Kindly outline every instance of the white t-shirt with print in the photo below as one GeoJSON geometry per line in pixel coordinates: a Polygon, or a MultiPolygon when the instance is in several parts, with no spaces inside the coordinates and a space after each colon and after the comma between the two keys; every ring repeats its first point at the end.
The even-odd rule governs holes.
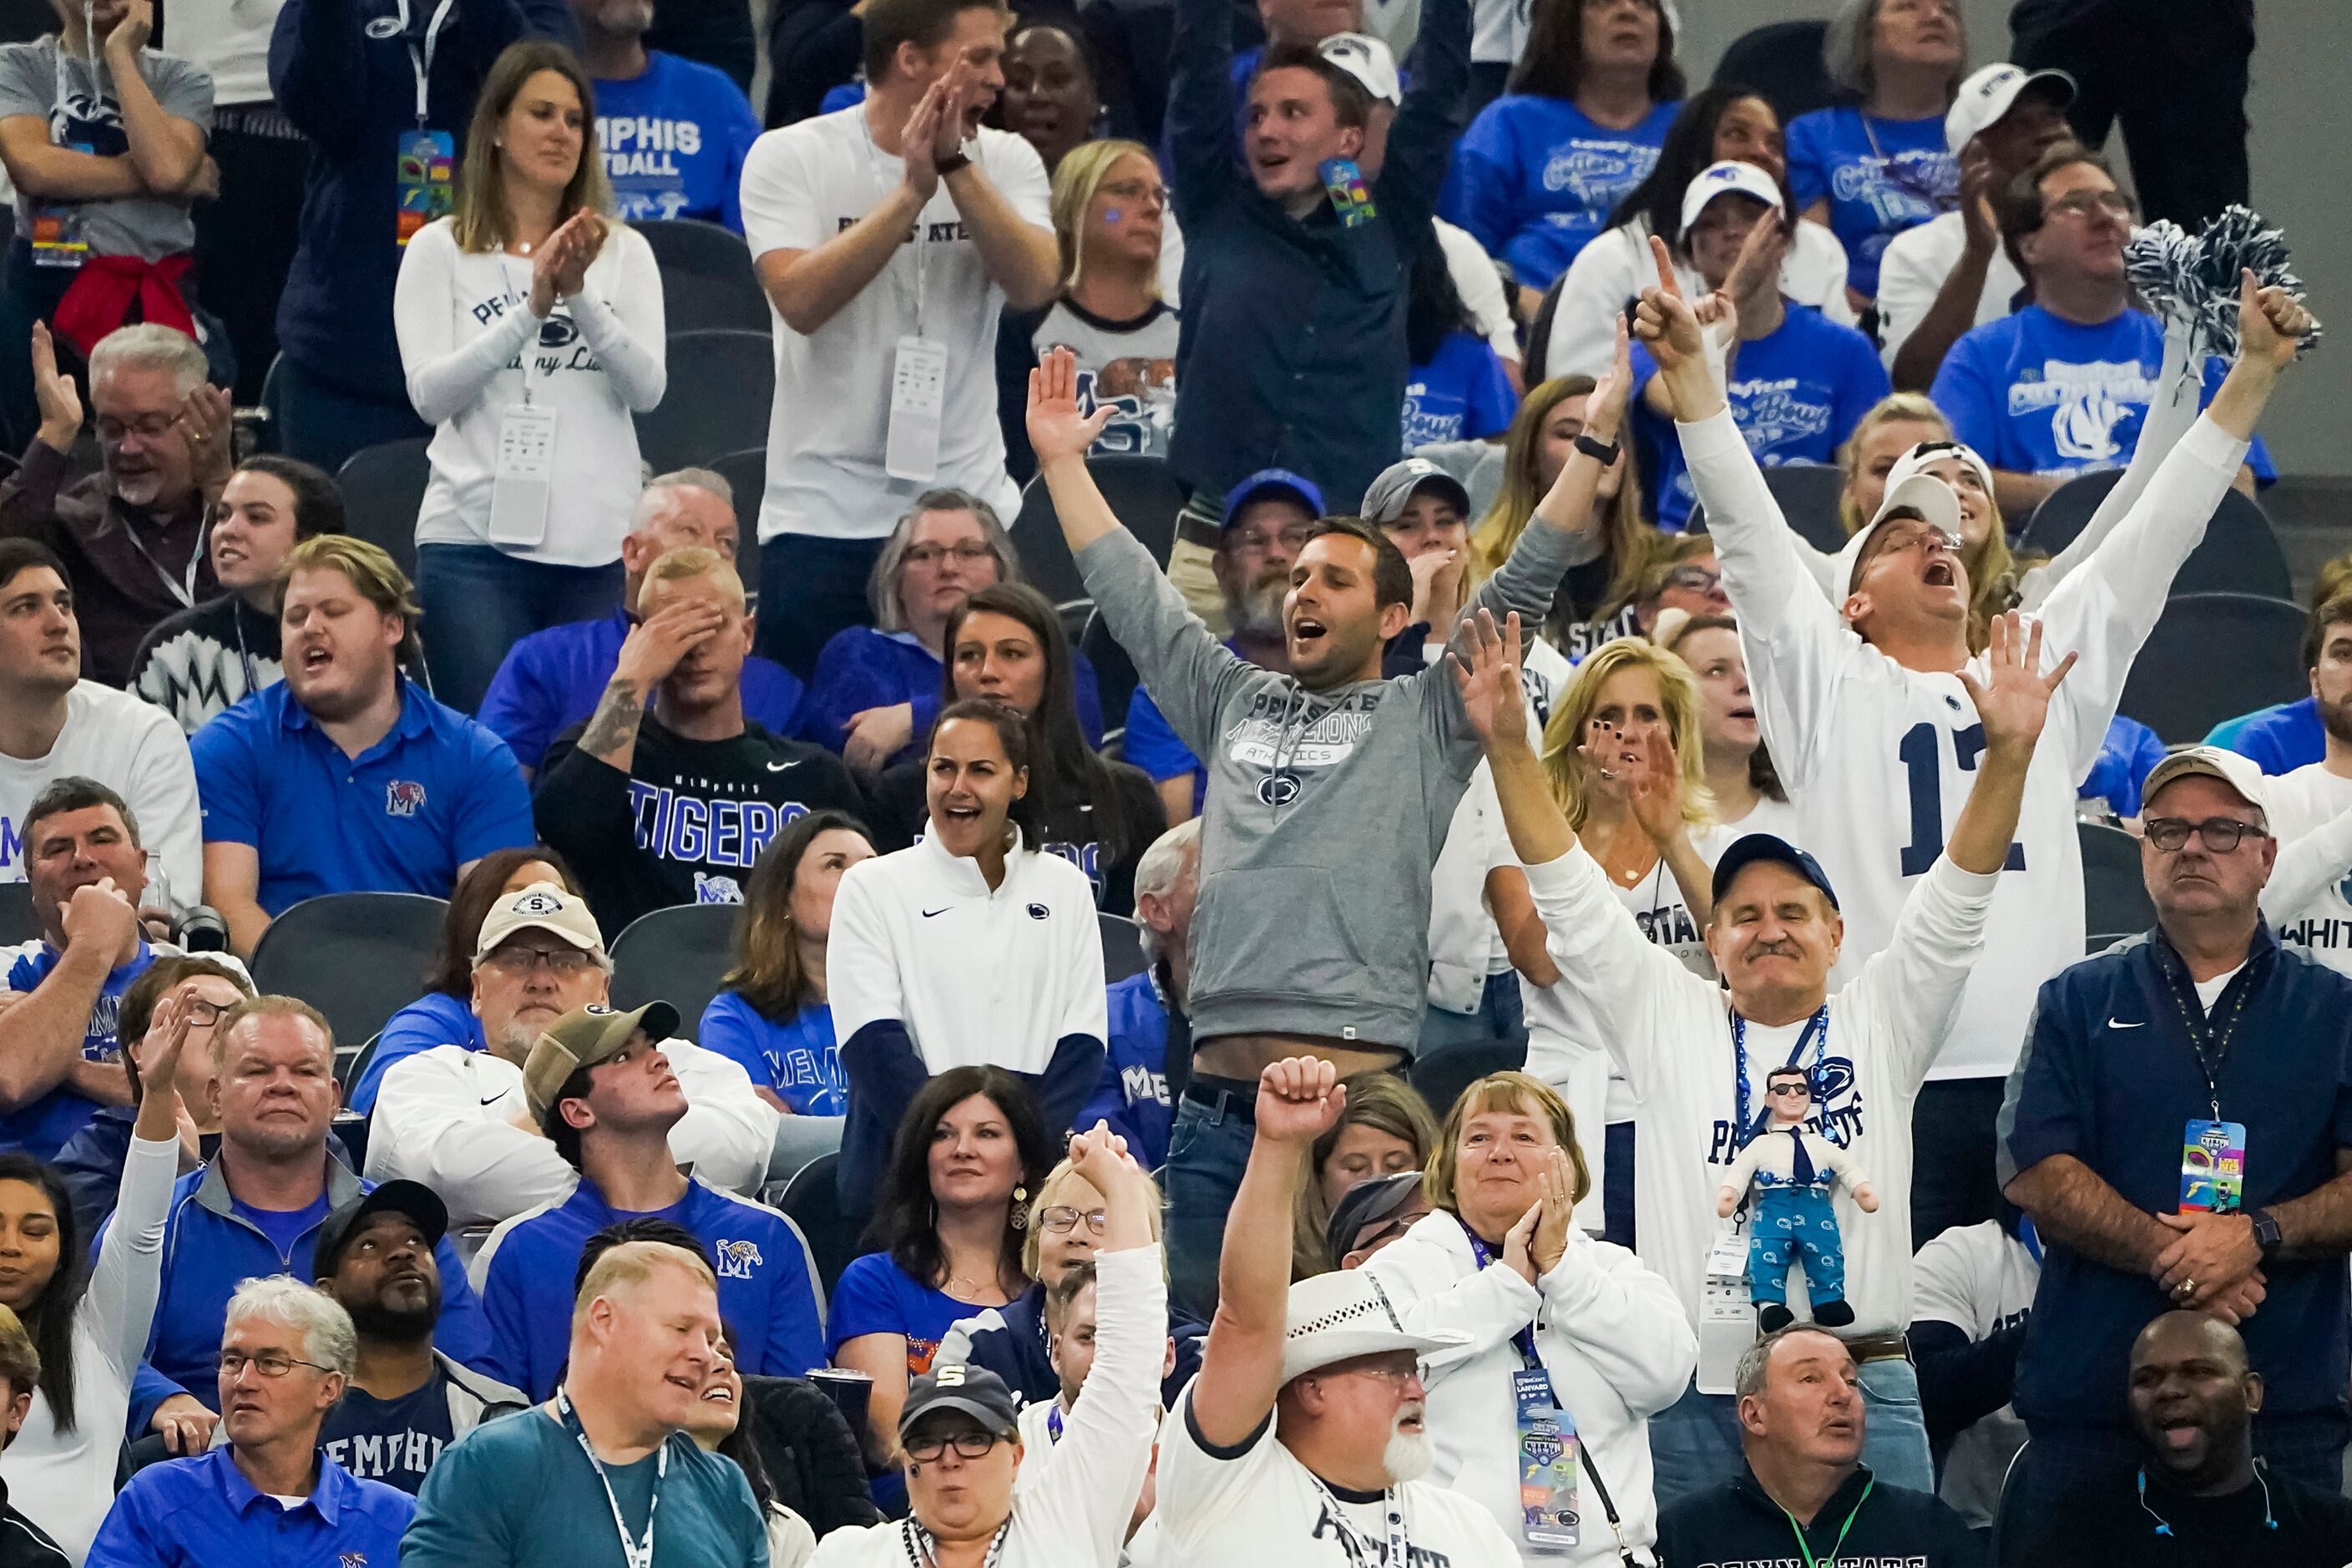
{"type": "MultiPolygon", "coordinates": [[[[2032,1308],[2041,1268],[2032,1253],[1995,1220],[1946,1230],[1920,1249],[1914,1258],[1912,1321],[1948,1323],[1961,1330],[1974,1344],[2018,1322],[2032,1308]]],[[[2010,1462],[2029,1436],[2021,1418],[2006,1405],[1955,1436],[1937,1494],[1975,1529],[1990,1526],[2010,1462]]]]}
{"type": "MultiPolygon", "coordinates": [[[[1005,470],[994,353],[1004,294],[989,275],[945,180],[919,216],[914,235],[874,279],[813,334],[801,334],[774,315],[776,379],[759,537],[764,542],[787,532],[840,539],[880,539],[921,489],[952,486],[971,490],[1011,520],[1020,497],[1005,470]],[[919,333],[945,346],[947,359],[937,468],[929,484],[891,482],[883,468],[898,342],[919,333]]],[[[740,205],[751,253],[814,249],[875,209],[903,180],[903,161],[876,147],[862,104],[761,134],[746,158],[740,205]]],[[[1035,149],[1017,135],[983,127],[967,149],[1013,212],[1031,224],[1050,230],[1050,184],[1035,149]]]]}
{"type": "Polygon", "coordinates": [[[2280,942],[2341,973],[2352,973],[2352,779],[2329,772],[2324,763],[2315,763],[2264,782],[2264,812],[2280,848],[2262,904],[2280,942]]]}
{"type": "Polygon", "coordinates": [[[138,821],[145,847],[161,856],[173,902],[184,909],[200,902],[202,891],[201,816],[195,776],[187,738],[168,712],[112,687],[82,679],[68,694],[67,721],[46,755],[26,760],[0,753],[0,883],[25,881],[31,847],[22,842],[28,810],[46,787],[68,775],[92,778],[121,795],[138,821]]]}
{"type": "Polygon", "coordinates": [[[1485,1508],[1463,1494],[1427,1481],[1414,1481],[1369,1498],[1333,1489],[1321,1481],[1276,1438],[1271,1414],[1256,1432],[1231,1449],[1212,1449],[1193,1428],[1190,1384],[1162,1424],[1157,1483],[1157,1568],[1227,1568],[1244,1563],[1279,1563],[1284,1568],[1370,1568],[1380,1562],[1391,1540],[1386,1497],[1392,1494],[1400,1504],[1412,1568],[1518,1568],[1520,1552],[1485,1508]]]}

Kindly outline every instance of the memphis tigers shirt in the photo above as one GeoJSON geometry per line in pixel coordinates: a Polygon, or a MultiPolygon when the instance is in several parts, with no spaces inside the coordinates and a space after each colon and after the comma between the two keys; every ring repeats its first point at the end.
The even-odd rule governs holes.
{"type": "Polygon", "coordinates": [[[715,742],[683,739],[650,713],[642,719],[630,770],[625,773],[577,747],[584,725],[573,727],[551,746],[533,806],[541,837],[580,868],[585,895],[608,942],[639,916],[655,909],[687,903],[740,903],[759,855],[784,826],[808,811],[830,807],[861,815],[865,799],[843,761],[819,747],[784,740],[747,721],[740,735],[715,742]]]}

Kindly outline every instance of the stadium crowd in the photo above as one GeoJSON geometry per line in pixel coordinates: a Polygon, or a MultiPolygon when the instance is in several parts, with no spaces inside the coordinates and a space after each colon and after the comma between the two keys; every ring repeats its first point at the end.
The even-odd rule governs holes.
{"type": "Polygon", "coordinates": [[[2268,549],[2262,415],[2320,323],[2243,206],[2250,5],[2023,0],[2006,51],[1967,35],[1956,0],[1843,0],[1792,55],[1736,49],[1709,86],[1685,79],[1675,0],[628,0],[55,1],[56,32],[0,47],[0,162],[14,195],[1,316],[0,899],[0,1564],[823,1568],[1494,1568],[1516,1563],[2031,1565],[2352,1560],[2352,555],[2247,632],[2195,596],[2268,549]],[[2265,707],[2180,719],[2195,641],[2212,666],[2299,670],[2265,707]],[[2186,138],[2121,58],[2152,39],[2209,123],[2186,138]],[[2158,287],[2144,258],[2169,238],[2227,263],[2158,287]]]}

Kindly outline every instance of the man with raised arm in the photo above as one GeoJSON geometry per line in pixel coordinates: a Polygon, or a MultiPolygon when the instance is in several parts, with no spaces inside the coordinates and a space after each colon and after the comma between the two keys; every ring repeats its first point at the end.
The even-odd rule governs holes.
{"type": "MultiPolygon", "coordinates": [[[[1169,1245],[1178,1299],[1201,1312],[1213,1304],[1217,1242],[1251,1142],[1248,1124],[1259,1074],[1274,1061],[1307,1054],[1346,1074],[1396,1066],[1418,1038],[1424,999],[1432,868],[1479,753],[1451,679],[1435,671],[1383,680],[1382,649],[1410,621],[1413,584],[1405,558],[1377,527],[1352,518],[1324,519],[1297,556],[1283,613],[1289,673],[1262,668],[1230,652],[1190,611],[1147,550],[1119,524],[1086,468],[1085,454],[1108,416],[1079,414],[1072,355],[1056,350],[1032,376],[1029,433],[1063,530],[1089,592],[1172,729],[1207,769],[1202,875],[1191,932],[1188,994],[1196,1050],[1171,1145],[1169,1245]]],[[[1593,428],[1570,458],[1510,557],[1467,608],[1539,615],[1584,541],[1570,521],[1585,519],[1615,430],[1593,428]]],[[[1595,410],[1622,403],[1596,394],[1595,410]]]]}
{"type": "Polygon", "coordinates": [[[1468,1342],[1464,1333],[1409,1334],[1374,1277],[1358,1268],[1289,1283],[1294,1207],[1315,1139],[1335,1124],[1347,1101],[1330,1062],[1299,1056],[1266,1065],[1257,1081],[1254,1141],[1224,1233],[1218,1304],[1198,1373],[1166,1417],[1160,1437],[1155,1521],[1162,1568],[1218,1568],[1235,1563],[1281,1563],[1288,1568],[1360,1568],[1374,1563],[1449,1568],[1517,1568],[1520,1552],[1484,1507],[1460,1493],[1421,1479],[1433,1460],[1418,1363],[1426,1355],[1468,1342]]]}
{"type": "MultiPolygon", "coordinates": [[[[1700,1373],[1691,1392],[1649,1423],[1659,1508],[1738,1475],[1742,1429],[1731,1394],[1699,1391],[1753,1335],[1744,1317],[1727,1323],[1702,1309],[1713,1277],[1744,1303],[1748,1239],[1719,1222],[1715,1203],[1725,1175],[1765,1123],[1775,1079],[1798,1068],[1812,1089],[1806,1128],[1844,1150],[1885,1194],[1877,1213],[1865,1214],[1843,1184],[1831,1202],[1847,1267],[1843,1310],[1809,1278],[1811,1321],[1844,1339],[1857,1363],[1867,1420],[1863,1458],[1886,1483],[1933,1491],[1932,1466],[1903,1335],[1910,1306],[1911,1104],[1948,1030],[1970,969],[1982,954],[1987,919],[2043,726],[2074,658],[2041,676],[2041,634],[2013,614],[1996,623],[1983,673],[1958,677],[1988,737],[1980,770],[1948,842],[1909,897],[1892,940],[1833,992],[1830,977],[1844,931],[1839,890],[1811,856],[1769,834],[1738,839],[1716,864],[1706,943],[1723,983],[1694,976],[1669,950],[1650,942],[1555,805],[1527,721],[1516,626],[1499,636],[1489,619],[1473,629],[1460,681],[1469,721],[1485,740],[1505,826],[1545,927],[1547,952],[1562,974],[1579,976],[1570,1003],[1591,1009],[1579,1032],[1603,1040],[1639,1100],[1635,1220],[1646,1260],[1672,1284],[1701,1333],[1700,1373]]],[[[1666,795],[1673,754],[1622,737],[1609,742],[1598,766],[1632,769],[1636,799],[1666,795]]]]}
{"type": "MultiPolygon", "coordinates": [[[[1910,888],[1936,862],[1983,762],[1987,742],[1961,684],[1964,672],[1984,680],[1987,656],[1969,654],[1970,584],[1958,545],[1958,502],[1948,484],[1923,475],[1898,486],[1839,555],[1827,603],[1738,433],[1701,353],[1700,309],[1680,294],[1663,247],[1654,247],[1660,281],[1643,294],[1634,331],[1657,360],[1690,473],[1716,542],[1739,630],[1764,738],[1798,812],[1799,836],[1838,889],[1850,931],[1836,981],[1888,944],[1910,888]]],[[[2075,817],[2075,788],[2096,761],[2131,663],[2160,615],[2171,584],[2242,464],[2257,419],[2312,317],[2278,289],[2257,289],[2250,274],[2242,281],[2239,356],[2213,400],[2119,522],[2040,604],[2050,646],[2080,654],[2081,667],[2052,705],[2047,742],[2039,748],[1979,963],[1936,1071],[1939,1082],[1926,1119],[1961,1131],[1961,1173],[1941,1178],[1954,1192],[1932,1207],[1940,1223],[1970,1223],[1994,1215],[1992,1123],[2041,983],[2083,953],[2083,880],[2075,817]]]]}

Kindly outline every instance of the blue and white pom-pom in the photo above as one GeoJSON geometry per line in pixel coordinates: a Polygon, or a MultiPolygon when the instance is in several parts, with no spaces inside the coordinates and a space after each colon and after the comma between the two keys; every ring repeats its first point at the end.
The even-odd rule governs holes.
{"type": "MultiPolygon", "coordinates": [[[[2238,348],[2238,319],[2242,268],[2253,272],[2258,287],[2282,289],[2299,304],[2305,302],[2302,280],[2291,269],[2291,255],[2283,235],[2245,206],[2232,205],[2192,237],[2169,220],[2159,220],[2137,232],[2126,244],[2125,259],[2128,279],[2160,316],[2187,322],[2209,353],[2233,359],[2238,348]]],[[[2315,322],[2298,341],[2298,355],[2309,351],[2322,335],[2315,322]]]]}

